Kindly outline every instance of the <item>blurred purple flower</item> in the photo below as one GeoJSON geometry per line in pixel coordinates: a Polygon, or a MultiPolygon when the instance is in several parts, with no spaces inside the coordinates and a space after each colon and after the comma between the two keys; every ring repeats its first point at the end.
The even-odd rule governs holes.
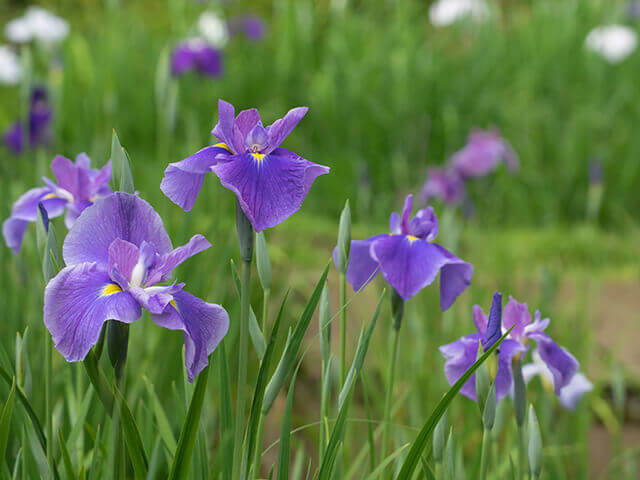
{"type": "Polygon", "coordinates": [[[429,203],[432,198],[436,198],[449,205],[457,205],[463,200],[465,190],[464,181],[456,169],[446,167],[442,168],[434,167],[436,168],[429,168],[427,174],[427,179],[420,193],[421,201],[425,204],[429,203]]]}
{"type": "Polygon", "coordinates": [[[216,77],[221,75],[223,70],[222,61],[222,53],[208,44],[204,41],[199,39],[192,39],[178,44],[174,49],[171,56],[171,71],[174,76],[180,76],[192,71],[195,71],[203,75],[211,77],[216,77]]]}
{"type": "Polygon", "coordinates": [[[589,181],[591,185],[598,185],[602,184],[603,175],[603,171],[602,160],[598,157],[593,157],[590,162],[589,167],[589,181]]]}
{"type": "Polygon", "coordinates": [[[66,266],[46,286],[44,300],[44,322],[51,334],[58,351],[70,362],[82,360],[97,342],[104,322],[111,319],[130,324],[141,317],[143,308],[149,311],[154,322],[167,329],[184,331],[185,359],[188,377],[190,381],[208,364],[208,357],[227,333],[229,322],[228,313],[219,305],[207,303],[183,290],[184,282],[160,286],[160,282],[169,282],[174,268],[190,257],[210,247],[210,243],[201,235],[194,235],[186,245],[174,249],[159,216],[147,202],[134,195],[123,193],[115,193],[100,200],[84,212],[66,237],[63,247],[63,255],[66,266]]]}
{"type": "Polygon", "coordinates": [[[452,167],[458,171],[464,178],[484,176],[496,169],[500,162],[504,161],[511,172],[518,170],[518,158],[509,143],[505,140],[501,138],[497,130],[490,130],[484,131],[476,129],[470,133],[468,140],[467,145],[452,155],[451,162],[452,167]]]}
{"type": "Polygon", "coordinates": [[[228,28],[231,35],[242,33],[250,40],[258,42],[264,38],[266,31],[266,26],[264,22],[261,18],[254,16],[241,16],[230,19],[228,23],[228,28]]]}
{"type": "MultiPolygon", "coordinates": [[[[502,333],[506,332],[512,325],[516,325],[507,338],[502,342],[498,359],[498,369],[495,382],[497,398],[501,398],[510,393],[513,381],[512,360],[515,355],[523,355],[528,349],[529,340],[535,340],[541,360],[551,373],[556,394],[560,395],[562,389],[568,385],[580,367],[575,357],[554,342],[544,331],[549,323],[549,319],[541,319],[538,310],[535,315],[535,320],[531,324],[531,316],[528,311],[526,303],[520,303],[511,297],[503,312],[502,333]]],[[[488,339],[487,326],[487,318],[479,305],[473,305],[473,319],[478,332],[459,339],[449,344],[440,347],[440,352],[445,358],[445,376],[452,386],[476,360],[479,342],[484,342],[488,339]]],[[[475,376],[472,376],[459,392],[476,401],[475,376]]]]}
{"type": "MultiPolygon", "coordinates": [[[[444,248],[432,242],[438,234],[438,220],[431,206],[421,210],[411,219],[413,202],[412,195],[407,195],[401,218],[395,211],[390,218],[390,234],[379,235],[363,240],[355,240],[351,242],[347,279],[355,291],[362,289],[381,271],[386,280],[404,300],[408,300],[425,287],[433,282],[440,271],[440,304],[443,311],[449,308],[470,283],[474,266],[456,257],[444,248]]],[[[333,250],[334,262],[338,251],[333,250]]]]}
{"type": "MultiPolygon", "coordinates": [[[[575,410],[580,399],[587,393],[593,390],[593,385],[583,373],[577,372],[565,386],[560,389],[559,395],[559,399],[562,406],[569,410],[575,410]]],[[[538,351],[533,352],[533,362],[522,367],[523,378],[527,384],[532,378],[539,375],[543,381],[544,384],[550,388],[555,390],[555,386],[553,373],[542,359],[538,351]]]]}
{"type": "Polygon", "coordinates": [[[179,162],[169,164],[161,184],[161,189],[170,199],[184,210],[189,211],[193,207],[206,173],[210,171],[217,175],[224,187],[234,192],[243,211],[257,233],[284,221],[299,209],[316,177],[329,173],[329,167],[313,163],[279,146],[291,132],[308,111],[307,106],[291,109],[286,116],[264,128],[257,109],[243,110],[236,117],[234,106],[220,99],[219,104],[219,120],[212,133],[221,143],[204,148],[193,155],[179,162]]]}
{"type": "Polygon", "coordinates": [[[86,207],[90,206],[95,200],[111,193],[108,183],[112,174],[110,161],[101,169],[90,169],[90,158],[82,152],[76,158],[75,164],[68,159],[59,155],[54,158],[51,164],[51,168],[56,178],[56,183],[47,178],[43,178],[46,186],[31,189],[21,196],[13,205],[10,217],[4,221],[2,228],[4,239],[8,247],[12,249],[15,255],[19,252],[28,223],[37,221],[38,204],[42,203],[50,219],[59,216],[66,210],[65,225],[70,229],[75,221],[86,207]]]}
{"type": "Polygon", "coordinates": [[[627,13],[627,17],[631,20],[637,20],[640,16],[640,1],[631,1],[629,2],[628,2],[626,7],[627,13]]]}
{"type": "Polygon", "coordinates": [[[51,130],[50,125],[52,117],[52,111],[48,101],[48,96],[45,89],[41,87],[35,87],[32,92],[29,114],[28,126],[19,120],[15,122],[5,130],[3,137],[5,145],[9,150],[18,155],[22,153],[26,146],[26,134],[28,133],[28,147],[33,148],[45,144],[50,140],[51,134],[51,130]],[[25,132],[27,126],[29,132],[25,132]]]}

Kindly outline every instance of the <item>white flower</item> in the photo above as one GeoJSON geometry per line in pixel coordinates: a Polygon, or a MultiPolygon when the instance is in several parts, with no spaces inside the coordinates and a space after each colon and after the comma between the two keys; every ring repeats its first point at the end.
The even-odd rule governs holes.
{"type": "Polygon", "coordinates": [[[29,7],[23,16],[15,19],[5,25],[5,35],[11,42],[18,43],[25,43],[34,40],[41,42],[46,45],[50,45],[58,43],[64,39],[69,33],[69,27],[67,22],[61,18],[40,7],[29,7]]]}
{"type": "Polygon", "coordinates": [[[488,17],[489,11],[487,5],[484,0],[439,0],[429,7],[429,16],[433,25],[438,26],[448,26],[459,20],[468,16],[477,21],[483,21],[488,17]]]}
{"type": "Polygon", "coordinates": [[[22,75],[22,67],[18,57],[7,45],[0,45],[0,83],[10,85],[19,83],[22,75]]]}
{"type": "Polygon", "coordinates": [[[635,49],[638,43],[638,34],[632,29],[623,25],[611,24],[613,25],[602,26],[594,28],[587,36],[585,42],[586,47],[598,53],[611,63],[619,63],[629,56],[635,49]]]}
{"type": "Polygon", "coordinates": [[[213,46],[217,48],[221,48],[227,43],[228,37],[228,30],[226,22],[219,16],[212,12],[206,11],[201,14],[198,21],[198,30],[204,39],[213,46]]]}

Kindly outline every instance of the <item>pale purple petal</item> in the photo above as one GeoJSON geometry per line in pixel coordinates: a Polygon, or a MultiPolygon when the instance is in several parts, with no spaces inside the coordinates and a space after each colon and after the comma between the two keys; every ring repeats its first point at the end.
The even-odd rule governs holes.
{"type": "Polygon", "coordinates": [[[84,262],[97,262],[106,266],[108,262],[108,250],[112,242],[117,239],[125,240],[139,247],[144,241],[153,244],[159,254],[165,254],[172,250],[171,242],[165,230],[161,218],[147,202],[135,195],[119,192],[99,200],[93,205],[85,210],[75,223],[65,240],[63,247],[63,256],[66,264],[71,265],[84,262]]]}
{"type": "Polygon", "coordinates": [[[512,388],[513,381],[512,360],[515,355],[524,352],[528,349],[517,341],[507,338],[499,345],[498,368],[495,381],[496,389],[496,395],[498,399],[502,398],[509,394],[512,388]]]}
{"type": "Polygon", "coordinates": [[[440,302],[441,310],[444,311],[451,307],[459,295],[470,285],[474,270],[473,265],[458,258],[439,245],[433,244],[441,253],[445,259],[441,269],[440,284],[440,302]]]}
{"type": "MultiPolygon", "coordinates": [[[[386,235],[379,235],[363,240],[352,240],[349,252],[349,262],[347,267],[346,278],[348,282],[352,287],[354,291],[358,291],[367,285],[379,272],[379,263],[371,257],[370,248],[373,242],[381,238],[386,237],[386,235]]],[[[333,253],[333,260],[337,265],[337,246],[333,253]]]]}
{"type": "Polygon", "coordinates": [[[575,357],[566,350],[558,345],[546,334],[542,332],[533,332],[527,336],[536,341],[538,353],[541,359],[549,369],[553,377],[553,383],[556,394],[559,394],[562,389],[571,381],[571,379],[579,369],[579,365],[575,357]]]}
{"type": "MultiPolygon", "coordinates": [[[[459,339],[449,344],[439,347],[440,352],[444,356],[445,360],[444,372],[449,384],[452,385],[472,366],[476,359],[481,339],[480,334],[475,333],[459,339]]],[[[463,386],[460,391],[461,394],[475,401],[476,401],[475,378],[475,372],[463,386]]]]}
{"type": "Polygon", "coordinates": [[[583,395],[591,391],[594,387],[592,383],[588,380],[584,374],[577,372],[572,378],[567,385],[562,388],[559,395],[559,400],[564,407],[570,410],[575,410],[576,407],[583,395]]]}
{"type": "Polygon", "coordinates": [[[391,233],[393,234],[400,235],[402,234],[402,230],[400,217],[397,212],[392,212],[390,216],[389,223],[389,228],[391,233]]]}
{"type": "Polygon", "coordinates": [[[510,337],[521,341],[524,336],[526,327],[531,323],[531,316],[528,311],[528,307],[526,303],[517,302],[511,295],[509,301],[504,308],[503,315],[503,322],[504,328],[508,330],[514,325],[515,325],[514,329],[510,332],[510,337]]]}
{"type": "MultiPolygon", "coordinates": [[[[233,130],[233,147],[236,153],[245,153],[248,149],[247,143],[249,135],[254,128],[254,127],[258,127],[262,128],[261,119],[257,109],[253,108],[252,109],[244,110],[239,113],[235,120],[233,130]]],[[[266,142],[266,137],[265,137],[262,143],[266,142]]]]}
{"type": "Polygon", "coordinates": [[[297,107],[288,111],[284,118],[276,120],[268,129],[268,148],[262,153],[269,154],[280,145],[307,113],[309,107],[297,107]]]}
{"type": "Polygon", "coordinates": [[[402,234],[406,235],[410,234],[410,226],[409,228],[410,223],[413,204],[413,196],[414,195],[410,194],[406,196],[401,216],[401,224],[400,222],[402,234]]]}
{"type": "Polygon", "coordinates": [[[219,155],[228,155],[229,152],[223,148],[215,146],[210,146],[202,149],[191,156],[179,162],[171,163],[166,168],[160,188],[165,195],[184,210],[189,211],[191,210],[201,189],[206,173],[210,171],[210,167],[217,163],[216,157],[219,155]]]}
{"type": "Polygon", "coordinates": [[[175,249],[161,258],[153,270],[149,273],[148,284],[152,285],[160,281],[167,281],[171,276],[172,270],[189,258],[211,247],[211,243],[203,236],[198,234],[192,237],[188,243],[175,249]]]}
{"type": "Polygon", "coordinates": [[[437,236],[439,229],[439,223],[437,217],[434,212],[433,208],[430,206],[425,209],[420,209],[409,223],[408,234],[431,241],[433,241],[437,236]]]}
{"type": "Polygon", "coordinates": [[[77,191],[78,185],[78,180],[77,169],[72,161],[60,155],[56,155],[52,161],[51,165],[51,169],[55,175],[58,186],[72,193],[77,191]]]}
{"type": "Polygon", "coordinates": [[[166,286],[154,286],[145,288],[138,286],[130,286],[128,290],[129,292],[141,306],[152,314],[162,314],[170,302],[174,300],[174,295],[180,291],[181,291],[185,284],[183,283],[166,286]]]}
{"type": "Polygon", "coordinates": [[[472,309],[473,319],[475,325],[479,333],[481,334],[482,338],[486,338],[487,324],[488,324],[487,317],[484,313],[482,308],[478,305],[473,305],[472,309]]]}
{"type": "MultiPolygon", "coordinates": [[[[235,108],[229,103],[220,99],[218,102],[218,114],[219,120],[212,131],[212,133],[219,141],[224,143],[231,148],[234,148],[234,139],[233,132],[235,120],[235,108]]],[[[234,153],[240,153],[237,149],[234,153]]]]}
{"type": "Polygon", "coordinates": [[[233,156],[231,161],[215,165],[211,169],[219,178],[223,186],[233,191],[236,195],[243,211],[257,232],[270,228],[284,221],[299,209],[316,177],[328,173],[330,168],[315,164],[287,150],[279,148],[268,155],[257,157],[251,154],[233,156]]]}
{"type": "Polygon", "coordinates": [[[108,249],[108,273],[114,281],[117,281],[123,289],[126,289],[133,270],[138,262],[140,254],[139,249],[137,246],[129,242],[118,238],[111,243],[108,249]],[[120,278],[116,279],[114,269],[127,281],[124,284],[120,278]]]}
{"type": "Polygon", "coordinates": [[[175,305],[169,305],[164,313],[160,315],[152,315],[153,320],[159,325],[172,330],[183,330],[185,345],[185,361],[189,382],[194,379],[208,363],[208,357],[227,333],[229,325],[229,317],[226,311],[219,305],[208,303],[182,290],[174,295],[175,305]]]}
{"type": "Polygon", "coordinates": [[[44,301],[44,322],[51,334],[57,350],[69,361],[78,361],[84,359],[91,347],[97,343],[103,323],[108,320],[116,320],[130,324],[141,316],[141,308],[129,293],[122,291],[112,283],[106,271],[94,263],[82,263],[64,268],[50,281],[45,290],[44,301]]]}

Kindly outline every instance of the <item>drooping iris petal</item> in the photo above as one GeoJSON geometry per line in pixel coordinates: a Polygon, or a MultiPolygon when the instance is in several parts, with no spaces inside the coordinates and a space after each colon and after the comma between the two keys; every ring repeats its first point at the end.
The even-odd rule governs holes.
{"type": "Polygon", "coordinates": [[[423,288],[433,282],[440,269],[447,261],[441,250],[435,245],[420,239],[399,235],[391,235],[379,239],[372,243],[371,250],[371,256],[380,264],[380,268],[386,280],[406,302],[423,288]]]}
{"type": "Polygon", "coordinates": [[[268,148],[261,153],[269,154],[278,147],[297,125],[307,113],[309,107],[297,107],[288,111],[284,118],[276,120],[268,129],[268,148]]]}
{"type": "Polygon", "coordinates": [[[63,246],[63,256],[66,264],[71,265],[84,262],[97,262],[104,265],[108,265],[108,253],[111,243],[117,239],[125,240],[139,247],[145,241],[154,245],[160,255],[167,253],[172,249],[171,242],[166,232],[161,218],[148,203],[135,195],[118,192],[99,200],[93,205],[85,210],[67,236],[63,246]]]}
{"type": "Polygon", "coordinates": [[[556,395],[570,382],[572,378],[579,368],[578,362],[573,355],[563,348],[558,345],[546,334],[542,332],[529,333],[529,337],[536,341],[538,354],[550,371],[553,377],[553,382],[556,395]]]}
{"type": "Polygon", "coordinates": [[[566,385],[561,389],[559,397],[561,404],[566,408],[570,410],[575,410],[580,399],[594,388],[593,384],[587,378],[584,374],[577,372],[572,378],[567,385],[566,385]]]}
{"type": "Polygon", "coordinates": [[[329,172],[329,167],[318,165],[282,148],[278,148],[268,155],[245,154],[234,156],[232,161],[215,165],[210,168],[219,178],[223,186],[231,190],[236,194],[243,211],[257,232],[263,231],[280,223],[299,210],[315,178],[329,172]]]}
{"type": "Polygon", "coordinates": [[[98,340],[103,323],[111,319],[127,323],[131,323],[141,316],[141,307],[129,293],[123,291],[111,281],[106,271],[94,263],[82,263],[66,267],[50,281],[45,290],[44,303],[44,322],[51,334],[57,350],[69,361],[76,361],[84,359],[90,349],[98,340]]]}
{"type": "MultiPolygon", "coordinates": [[[[349,252],[349,262],[347,267],[346,278],[349,284],[353,287],[354,291],[358,291],[367,285],[376,276],[379,271],[379,263],[371,257],[370,250],[372,243],[381,238],[386,237],[386,235],[379,235],[363,240],[352,240],[349,252]]],[[[337,246],[333,252],[333,259],[335,264],[337,264],[337,246]]]]}
{"type": "Polygon", "coordinates": [[[193,381],[194,377],[199,374],[208,362],[208,356],[213,352],[228,330],[229,324],[229,318],[227,312],[219,305],[207,303],[185,291],[181,291],[174,294],[175,305],[170,304],[161,315],[152,314],[153,321],[163,327],[173,330],[180,330],[184,331],[185,351],[185,362],[189,381],[193,381]]]}
{"type": "Polygon", "coordinates": [[[179,162],[171,163],[166,168],[160,187],[165,195],[184,210],[189,212],[192,208],[201,189],[205,175],[209,172],[211,167],[217,163],[216,157],[220,155],[228,155],[229,153],[226,149],[215,146],[210,146],[202,149],[193,155],[179,162]]]}
{"type": "Polygon", "coordinates": [[[444,258],[444,263],[441,269],[440,280],[440,302],[441,310],[445,311],[452,306],[458,296],[470,285],[474,270],[473,265],[460,259],[439,245],[431,244],[438,249],[444,258]]]}
{"type": "MultiPolygon", "coordinates": [[[[444,368],[445,375],[449,384],[452,385],[472,366],[476,359],[481,337],[480,333],[475,333],[459,339],[449,344],[439,347],[439,350],[446,360],[444,368]]],[[[460,393],[476,402],[475,379],[475,372],[461,389],[460,393]]]]}
{"type": "Polygon", "coordinates": [[[154,286],[145,288],[138,286],[129,286],[129,292],[143,308],[153,314],[162,314],[170,303],[170,302],[174,300],[174,295],[182,289],[185,283],[166,286],[154,286]]]}
{"type": "Polygon", "coordinates": [[[513,382],[512,359],[516,354],[525,352],[527,348],[517,341],[506,338],[500,345],[498,359],[498,368],[495,381],[496,389],[496,395],[498,399],[502,398],[510,393],[513,382]]]}

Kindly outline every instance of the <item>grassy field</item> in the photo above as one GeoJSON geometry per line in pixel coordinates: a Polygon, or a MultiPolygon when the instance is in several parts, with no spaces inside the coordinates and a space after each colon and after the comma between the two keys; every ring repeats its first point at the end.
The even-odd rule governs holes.
{"type": "MultiPolygon", "coordinates": [[[[509,0],[490,2],[492,17],[485,23],[462,22],[439,29],[429,24],[428,2],[275,0],[271,2],[122,1],[62,0],[41,3],[70,21],[71,32],[58,53],[32,52],[34,84],[46,84],[52,93],[55,132],[51,145],[19,156],[0,150],[0,215],[6,219],[17,196],[37,184],[57,152],[71,158],[84,150],[99,167],[109,159],[113,127],[130,155],[136,190],[161,214],[174,245],[184,244],[194,233],[203,233],[214,246],[176,271],[196,296],[224,305],[231,318],[230,332],[214,354],[189,478],[217,478],[228,460],[228,439],[223,438],[225,394],[234,399],[240,303],[231,274],[230,259],[239,264],[233,196],[210,174],[193,211],[187,215],[158,189],[166,166],[214,142],[209,133],[217,121],[217,100],[222,97],[240,108],[257,107],[268,124],[298,104],[311,109],[284,146],[332,170],[316,181],[299,214],[266,233],[274,278],[269,309],[272,323],[287,287],[291,292],[275,348],[275,359],[283,352],[287,329],[295,326],[337,242],[338,217],[347,197],[352,204],[354,240],[387,231],[388,213],[400,210],[405,194],[420,190],[428,166],[440,165],[463,146],[472,127],[497,127],[519,155],[521,168],[514,176],[503,169],[470,185],[474,216],[435,203],[442,224],[438,242],[475,266],[474,281],[449,312],[440,313],[436,284],[407,303],[392,408],[391,457],[385,473],[397,472],[421,426],[448,388],[438,347],[473,331],[472,305],[480,304],[487,312],[493,290],[512,295],[552,319],[550,334],[580,360],[582,370],[596,385],[573,413],[564,410],[538,379],[527,390],[540,424],[544,446],[544,479],[637,478],[640,459],[640,359],[637,352],[640,237],[637,212],[640,207],[640,137],[634,133],[640,113],[639,53],[614,66],[582,47],[587,32],[598,24],[625,20],[623,2],[588,0],[509,0]],[[267,23],[266,39],[257,43],[235,36],[224,49],[224,75],[214,80],[193,75],[172,80],[165,71],[170,48],[186,35],[206,7],[228,15],[259,14],[267,23]],[[595,218],[587,218],[589,161],[600,157],[604,170],[602,203],[595,218]]],[[[131,328],[125,392],[150,464],[149,478],[166,478],[194,387],[184,379],[182,335],[155,327],[147,314],[131,328]]],[[[30,227],[19,256],[0,248],[1,367],[14,376],[42,421],[44,417],[45,344],[51,337],[42,323],[43,280],[34,227],[30,227]]],[[[69,364],[54,350],[52,407],[55,457],[62,478],[112,478],[114,428],[80,364],[69,364]]],[[[314,478],[320,463],[321,358],[317,314],[304,338],[292,410],[285,406],[290,376],[266,420],[260,479],[278,463],[283,416],[291,413],[290,479],[314,478]]],[[[384,461],[379,452],[389,351],[390,310],[385,301],[353,399],[334,478],[366,478],[384,461]]],[[[447,460],[456,467],[450,478],[477,478],[483,427],[476,403],[457,395],[448,412],[452,440],[447,460]]],[[[23,408],[16,402],[1,473],[30,479],[46,475],[46,459],[23,408]]],[[[504,400],[492,449],[490,478],[512,479],[510,461],[518,458],[512,403],[504,400]]],[[[349,288],[347,357],[353,358],[361,327],[370,322],[384,282],[380,279],[357,295],[349,288]]],[[[25,104],[20,87],[0,86],[0,131],[16,119],[25,104]]],[[[25,3],[0,0],[0,25],[20,14],[25,3]]],[[[337,419],[338,371],[333,362],[328,426],[337,419]]],[[[338,274],[330,268],[331,315],[339,309],[338,274]]],[[[249,385],[255,385],[260,363],[253,348],[249,356],[249,385]]],[[[263,299],[254,271],[252,306],[259,313],[263,299]]],[[[332,322],[332,352],[338,356],[338,318],[332,322]]],[[[0,402],[9,398],[10,382],[0,384],[0,402]]],[[[60,241],[67,231],[61,218],[54,223],[60,241]]],[[[102,358],[102,368],[111,376],[109,360],[102,358]]]]}

